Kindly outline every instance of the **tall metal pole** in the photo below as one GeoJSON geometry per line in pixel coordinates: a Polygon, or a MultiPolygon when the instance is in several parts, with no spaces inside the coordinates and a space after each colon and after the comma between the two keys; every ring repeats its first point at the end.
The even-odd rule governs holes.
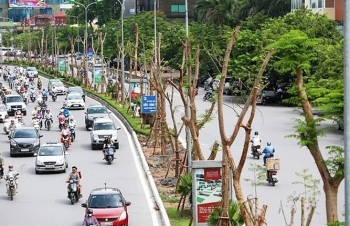
{"type": "Polygon", "coordinates": [[[88,82],[87,84],[88,79],[87,64],[87,36],[88,38],[87,31],[87,23],[88,25],[87,16],[87,7],[83,6],[85,7],[85,23],[84,40],[84,70],[84,85],[87,86],[88,82]]]}
{"type": "MultiPolygon", "coordinates": [[[[186,145],[188,156],[188,172],[190,172],[192,168],[192,139],[189,127],[187,125],[186,130],[186,145]]],[[[186,42],[187,44],[189,34],[188,21],[188,0],[185,0],[185,13],[186,21],[185,19],[186,33],[186,42]]],[[[188,92],[187,99],[186,112],[186,117],[190,119],[191,118],[190,105],[190,99],[189,94],[188,92]]],[[[189,69],[186,67],[187,71],[189,69]]],[[[186,71],[188,77],[188,71],[187,72],[186,71]]],[[[187,45],[186,46],[187,48],[187,45]]]]}
{"type": "Polygon", "coordinates": [[[350,99],[350,5],[349,1],[344,1],[344,60],[344,136],[346,139],[344,139],[344,144],[345,166],[345,225],[348,226],[350,225],[350,142],[348,138],[350,135],[350,103],[349,105],[350,99]]]}
{"type": "Polygon", "coordinates": [[[155,67],[157,64],[157,20],[156,16],[157,8],[157,0],[154,0],[154,49],[155,53],[154,51],[155,58],[154,63],[155,61],[155,67]]]}
{"type": "Polygon", "coordinates": [[[124,45],[124,20],[125,0],[123,0],[122,7],[121,17],[122,29],[122,57],[121,61],[122,73],[121,81],[122,85],[121,84],[122,94],[122,103],[124,103],[125,99],[124,85],[125,81],[125,77],[124,73],[125,67],[125,62],[124,45]]]}

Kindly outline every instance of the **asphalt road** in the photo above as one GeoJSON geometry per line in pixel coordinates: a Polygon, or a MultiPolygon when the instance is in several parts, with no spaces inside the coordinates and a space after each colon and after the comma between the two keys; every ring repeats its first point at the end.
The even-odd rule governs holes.
{"type": "MultiPolygon", "coordinates": [[[[103,159],[102,151],[92,151],[90,147],[90,139],[89,132],[85,129],[83,109],[70,111],[77,121],[76,133],[77,137],[68,151],[69,167],[67,173],[63,174],[59,173],[51,173],[36,175],[34,169],[35,157],[19,157],[11,158],[9,154],[9,142],[7,136],[3,133],[0,137],[1,152],[4,157],[6,168],[8,164],[13,164],[15,169],[20,173],[19,186],[19,193],[14,197],[14,201],[10,201],[5,192],[5,183],[2,179],[0,182],[0,225],[13,226],[41,226],[52,225],[63,226],[72,225],[76,226],[81,225],[84,217],[84,209],[80,206],[88,197],[91,190],[100,187],[104,187],[104,182],[110,187],[116,187],[120,189],[127,201],[131,201],[131,205],[128,209],[130,226],[151,226],[160,225],[160,218],[157,211],[153,210],[154,202],[151,193],[138,159],[136,151],[133,147],[130,136],[115,116],[112,117],[117,126],[123,127],[119,132],[120,148],[117,152],[117,159],[109,166],[103,159]],[[71,205],[67,195],[66,189],[67,185],[65,181],[73,165],[77,166],[82,172],[83,197],[76,205],[71,205]]],[[[41,142],[52,140],[59,140],[59,133],[57,120],[55,120],[52,131],[41,130],[42,137],[41,142]]],[[[64,96],[58,96],[57,102],[53,103],[49,97],[48,105],[55,118],[58,114],[64,100],[64,96]]],[[[37,103],[30,103],[27,107],[27,111],[29,115],[37,103]]],[[[86,106],[97,103],[87,97],[86,106]]],[[[43,79],[43,88],[47,88],[47,80],[43,79]]],[[[31,120],[29,116],[25,116],[25,122],[29,123],[31,120]]]]}
{"type": "MultiPolygon", "coordinates": [[[[303,181],[294,174],[297,172],[301,173],[302,169],[308,169],[315,179],[320,179],[320,177],[313,159],[307,149],[299,147],[296,139],[290,138],[286,138],[286,136],[294,133],[294,126],[296,125],[293,119],[300,117],[300,114],[295,108],[279,106],[258,106],[253,124],[253,132],[257,130],[262,138],[262,146],[264,147],[267,141],[271,141],[276,150],[275,158],[281,158],[281,169],[278,173],[277,177],[279,181],[274,188],[265,181],[264,184],[257,187],[257,195],[260,205],[268,205],[266,218],[268,226],[278,226],[285,225],[283,215],[278,213],[280,208],[280,201],[283,201],[283,206],[287,221],[290,222],[290,209],[287,205],[292,206],[286,201],[293,192],[302,193],[304,188],[300,185],[292,184],[293,181],[303,181]]],[[[205,157],[209,157],[211,144],[216,140],[220,141],[219,129],[217,115],[217,111],[214,111],[213,120],[205,125],[201,131],[199,138],[205,157]]],[[[331,121],[326,121],[321,124],[322,127],[333,127],[335,128],[327,132],[325,137],[320,137],[319,142],[325,157],[328,153],[325,147],[331,145],[343,146],[343,132],[337,130],[335,124],[331,121]]],[[[230,107],[224,106],[225,132],[230,136],[236,123],[237,118],[234,110],[240,113],[240,107],[232,101],[232,96],[224,96],[224,103],[230,107]]],[[[326,211],[324,194],[321,181],[319,188],[321,194],[317,198],[317,207],[311,225],[315,226],[326,225],[326,211]]],[[[242,128],[231,148],[231,151],[237,164],[243,147],[244,138],[245,134],[242,128]]],[[[242,176],[242,179],[254,179],[253,172],[248,170],[251,164],[263,165],[262,155],[260,160],[254,159],[249,152],[242,176]]],[[[196,106],[198,117],[211,107],[209,102],[203,102],[204,90],[200,87],[198,96],[196,98],[196,106]]],[[[175,90],[174,102],[175,106],[179,106],[176,115],[177,123],[181,124],[181,116],[184,115],[183,105],[179,96],[175,90]]],[[[344,211],[344,183],[339,187],[338,204],[339,217],[341,218],[344,211]]],[[[254,187],[248,182],[242,181],[244,196],[254,195],[254,187]]],[[[300,222],[300,204],[297,204],[297,210],[295,222],[300,222]]],[[[172,125],[169,109],[167,109],[168,122],[170,128],[172,125]]],[[[219,152],[216,160],[222,160],[222,152],[219,152]]],[[[181,139],[185,142],[185,131],[181,135],[181,139]]],[[[247,113],[245,123],[249,116],[250,112],[247,113]]]]}

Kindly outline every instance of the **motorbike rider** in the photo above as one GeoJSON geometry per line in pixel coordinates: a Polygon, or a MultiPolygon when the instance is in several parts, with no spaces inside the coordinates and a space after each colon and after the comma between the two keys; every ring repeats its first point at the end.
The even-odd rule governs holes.
{"type": "Polygon", "coordinates": [[[70,116],[69,121],[69,127],[75,127],[76,125],[76,121],[75,121],[73,116],[70,116]]]}
{"type": "Polygon", "coordinates": [[[47,128],[47,121],[50,120],[52,125],[53,121],[53,117],[51,112],[49,112],[51,111],[47,109],[44,118],[45,116],[45,128],[47,128]]]}
{"type": "Polygon", "coordinates": [[[52,95],[57,92],[56,88],[57,87],[53,86],[52,85],[51,92],[52,95]]]}
{"type": "Polygon", "coordinates": [[[12,130],[16,129],[16,125],[14,120],[12,119],[11,118],[11,122],[9,126],[9,129],[12,130]]]}
{"type": "Polygon", "coordinates": [[[263,153],[265,154],[263,158],[264,164],[265,167],[266,165],[266,159],[272,157],[272,156],[275,152],[275,150],[273,146],[272,147],[270,140],[269,142],[268,140],[267,145],[262,152],[263,153]]]}
{"type": "Polygon", "coordinates": [[[70,112],[66,105],[64,105],[63,108],[64,108],[63,111],[63,115],[66,116],[70,116],[70,112]]]}
{"type": "Polygon", "coordinates": [[[44,99],[47,100],[48,94],[45,90],[44,88],[42,94],[43,101],[44,99]]]}
{"type": "Polygon", "coordinates": [[[35,116],[38,110],[39,109],[35,106],[32,112],[32,116],[35,116]]]}
{"type": "Polygon", "coordinates": [[[42,113],[41,109],[37,109],[37,111],[35,115],[35,117],[40,118],[42,118],[42,113]]]}
{"type": "Polygon", "coordinates": [[[32,126],[37,125],[39,125],[39,121],[40,122],[38,118],[35,116],[32,118],[32,126]]]}
{"type": "Polygon", "coordinates": [[[26,89],[22,95],[23,99],[25,99],[26,102],[28,102],[28,98],[29,94],[28,93],[26,89]]]}
{"type": "Polygon", "coordinates": [[[39,78],[38,76],[37,83],[42,83],[40,76],[39,78]]]}
{"type": "Polygon", "coordinates": [[[20,86],[19,90],[20,94],[24,93],[25,89],[24,86],[20,86]]]}
{"type": "Polygon", "coordinates": [[[96,226],[100,225],[96,218],[93,214],[93,210],[92,209],[88,209],[87,212],[86,216],[85,217],[83,222],[83,226],[85,226],[96,225],[96,226]]]}
{"type": "Polygon", "coordinates": [[[68,144],[70,147],[71,143],[70,130],[68,128],[66,124],[65,124],[61,132],[61,143],[63,143],[64,136],[68,136],[68,144]]]}
{"type": "Polygon", "coordinates": [[[252,135],[251,141],[250,141],[252,144],[251,148],[252,154],[254,150],[253,151],[254,147],[262,145],[261,144],[261,138],[256,130],[253,137],[252,135]]]}
{"type": "Polygon", "coordinates": [[[17,110],[14,115],[16,119],[17,118],[22,118],[23,116],[22,112],[20,111],[22,110],[17,110]]]}
{"type": "Polygon", "coordinates": [[[81,199],[82,195],[82,189],[81,178],[77,170],[77,167],[75,166],[72,167],[72,171],[69,175],[66,180],[66,184],[67,183],[71,180],[75,180],[75,182],[77,185],[78,191],[81,199]]]}
{"type": "Polygon", "coordinates": [[[64,117],[63,112],[60,112],[58,116],[59,125],[66,123],[65,122],[65,115],[64,117]]]}
{"type": "MultiPolygon", "coordinates": [[[[18,188],[17,179],[19,179],[19,176],[16,174],[18,174],[17,171],[16,172],[13,168],[13,165],[9,165],[8,167],[8,171],[5,175],[4,178],[6,182],[12,175],[14,177],[16,189],[18,193],[18,188]]],[[[6,184],[6,189],[8,186],[8,184],[6,184]]]]}
{"type": "Polygon", "coordinates": [[[0,180],[4,175],[4,160],[1,156],[1,152],[0,154],[0,180]]]}
{"type": "MultiPolygon", "coordinates": [[[[109,136],[106,136],[104,141],[103,150],[103,156],[104,156],[103,160],[107,159],[106,158],[105,148],[109,145],[114,147],[114,143],[113,142],[109,136]]],[[[114,148],[113,158],[116,159],[115,156],[115,150],[114,148]]]]}

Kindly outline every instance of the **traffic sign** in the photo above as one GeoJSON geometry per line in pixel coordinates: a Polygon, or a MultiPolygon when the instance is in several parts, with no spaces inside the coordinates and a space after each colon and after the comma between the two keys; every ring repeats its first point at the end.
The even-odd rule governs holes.
{"type": "Polygon", "coordinates": [[[156,96],[154,95],[149,95],[147,96],[142,96],[141,101],[141,113],[145,114],[149,114],[157,112],[156,111],[157,105],[156,96]]]}

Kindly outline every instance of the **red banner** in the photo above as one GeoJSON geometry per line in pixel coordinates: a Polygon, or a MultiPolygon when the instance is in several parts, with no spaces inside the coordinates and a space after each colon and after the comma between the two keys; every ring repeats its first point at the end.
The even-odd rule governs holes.
{"type": "Polygon", "coordinates": [[[211,202],[213,203],[198,204],[197,207],[197,222],[200,223],[207,223],[207,220],[209,216],[219,204],[221,202],[211,202]]]}
{"type": "Polygon", "coordinates": [[[221,168],[205,168],[204,171],[204,179],[207,180],[217,180],[221,179],[221,168]]]}

